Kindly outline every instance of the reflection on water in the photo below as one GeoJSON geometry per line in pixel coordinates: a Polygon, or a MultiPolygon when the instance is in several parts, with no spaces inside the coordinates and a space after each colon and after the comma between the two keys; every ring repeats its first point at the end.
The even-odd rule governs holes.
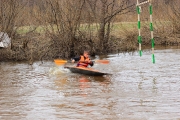
{"type": "MultiPolygon", "coordinates": [[[[162,120],[166,119],[171,120],[176,120],[180,119],[180,77],[179,79],[180,73],[180,49],[161,49],[155,51],[156,63],[152,65],[151,56],[151,51],[144,51],[142,57],[139,57],[137,51],[131,54],[127,53],[111,54],[105,57],[111,61],[109,65],[96,64],[93,66],[95,69],[113,74],[114,75],[99,77],[88,76],[72,73],[68,70],[63,68],[63,66],[57,66],[52,62],[44,62],[45,64],[38,62],[30,66],[25,63],[5,62],[0,63],[0,119],[5,120],[41,120],[50,119],[57,120],[61,119],[70,120],[78,119],[82,120],[95,119],[132,120],[162,120]]],[[[96,59],[102,58],[105,56],[101,56],[96,59]]]]}
{"type": "Polygon", "coordinates": [[[109,78],[107,77],[90,77],[82,75],[74,75],[72,76],[70,78],[70,76],[63,78],[58,78],[55,82],[57,89],[61,91],[62,92],[64,96],[79,96],[77,95],[82,96],[90,96],[95,93],[100,92],[99,90],[100,90],[102,91],[103,90],[98,88],[99,87],[101,86],[105,89],[106,89],[105,86],[107,87],[110,82],[109,78]],[[96,85],[96,83],[98,87],[96,89],[96,87],[93,86],[96,85]],[[94,81],[95,80],[97,81],[94,81]]]}

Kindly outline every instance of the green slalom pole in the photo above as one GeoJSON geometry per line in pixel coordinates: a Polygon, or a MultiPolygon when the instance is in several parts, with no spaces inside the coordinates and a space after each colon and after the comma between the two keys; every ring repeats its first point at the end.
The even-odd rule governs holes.
{"type": "Polygon", "coordinates": [[[138,36],[139,50],[139,55],[142,56],[141,44],[142,44],[141,29],[140,31],[141,27],[140,16],[141,9],[139,5],[139,0],[137,0],[137,7],[136,7],[138,15],[138,31],[139,35],[138,36]]]}
{"type": "Polygon", "coordinates": [[[152,5],[150,0],[149,4],[149,8],[150,18],[150,24],[151,38],[152,52],[152,62],[155,63],[155,59],[154,50],[154,43],[153,30],[152,16],[152,5]]]}
{"type": "Polygon", "coordinates": [[[149,2],[149,6],[150,20],[150,26],[151,38],[152,52],[152,62],[155,63],[154,47],[154,43],[153,30],[152,15],[152,7],[151,0],[146,1],[141,3],[139,3],[139,0],[137,0],[137,7],[136,7],[138,15],[138,30],[139,34],[138,37],[139,49],[139,53],[141,57],[142,55],[141,45],[142,43],[141,30],[140,31],[141,27],[140,17],[141,9],[141,5],[145,4],[149,2]]]}

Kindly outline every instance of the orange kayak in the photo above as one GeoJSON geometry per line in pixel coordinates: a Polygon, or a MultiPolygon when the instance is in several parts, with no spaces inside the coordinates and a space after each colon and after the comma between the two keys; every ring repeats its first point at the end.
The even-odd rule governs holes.
{"type": "Polygon", "coordinates": [[[91,68],[75,67],[63,67],[69,69],[72,73],[76,73],[88,75],[93,76],[100,76],[107,75],[111,75],[111,74],[98,71],[91,68]]]}

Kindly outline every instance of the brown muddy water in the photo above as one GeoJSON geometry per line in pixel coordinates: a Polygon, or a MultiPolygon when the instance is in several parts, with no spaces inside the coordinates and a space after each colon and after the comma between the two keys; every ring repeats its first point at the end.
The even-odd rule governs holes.
{"type": "MultiPolygon", "coordinates": [[[[42,64],[40,62],[36,62],[31,66],[26,63],[12,62],[0,62],[0,120],[180,120],[180,49],[173,49],[170,48],[166,49],[161,49],[155,50],[156,63],[154,65],[151,60],[151,51],[147,50],[143,52],[143,56],[139,57],[138,52],[128,53],[111,54],[103,57],[110,60],[110,64],[106,65],[96,63],[93,68],[105,72],[112,73],[113,75],[97,77],[86,76],[72,73],[66,69],[63,69],[63,66],[57,66],[51,61],[47,61],[42,64]]],[[[98,55],[95,59],[99,59],[98,55]]]]}

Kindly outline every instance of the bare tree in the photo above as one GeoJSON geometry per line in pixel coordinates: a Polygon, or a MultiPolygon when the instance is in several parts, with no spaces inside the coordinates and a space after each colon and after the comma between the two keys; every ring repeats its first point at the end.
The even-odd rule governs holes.
{"type": "Polygon", "coordinates": [[[96,0],[93,2],[92,2],[89,0],[87,0],[91,9],[92,9],[92,14],[93,12],[96,19],[99,24],[99,28],[98,32],[99,44],[100,46],[98,47],[102,49],[99,50],[102,51],[106,52],[107,49],[104,49],[108,47],[109,38],[111,29],[110,28],[114,17],[120,14],[125,14],[129,12],[130,12],[130,7],[131,9],[134,5],[135,4],[131,5],[128,4],[129,2],[125,0],[96,0]]]}
{"type": "Polygon", "coordinates": [[[46,9],[44,12],[44,19],[43,19],[47,26],[51,26],[49,27],[45,27],[47,28],[46,30],[48,34],[49,32],[49,38],[50,36],[53,41],[55,46],[54,48],[54,52],[55,50],[57,54],[63,53],[59,56],[65,57],[67,57],[71,56],[71,55],[74,50],[74,44],[77,40],[76,35],[78,30],[81,23],[81,19],[82,9],[84,5],[84,0],[75,0],[77,1],[71,0],[60,0],[62,1],[56,0],[46,0],[46,9]]]}

